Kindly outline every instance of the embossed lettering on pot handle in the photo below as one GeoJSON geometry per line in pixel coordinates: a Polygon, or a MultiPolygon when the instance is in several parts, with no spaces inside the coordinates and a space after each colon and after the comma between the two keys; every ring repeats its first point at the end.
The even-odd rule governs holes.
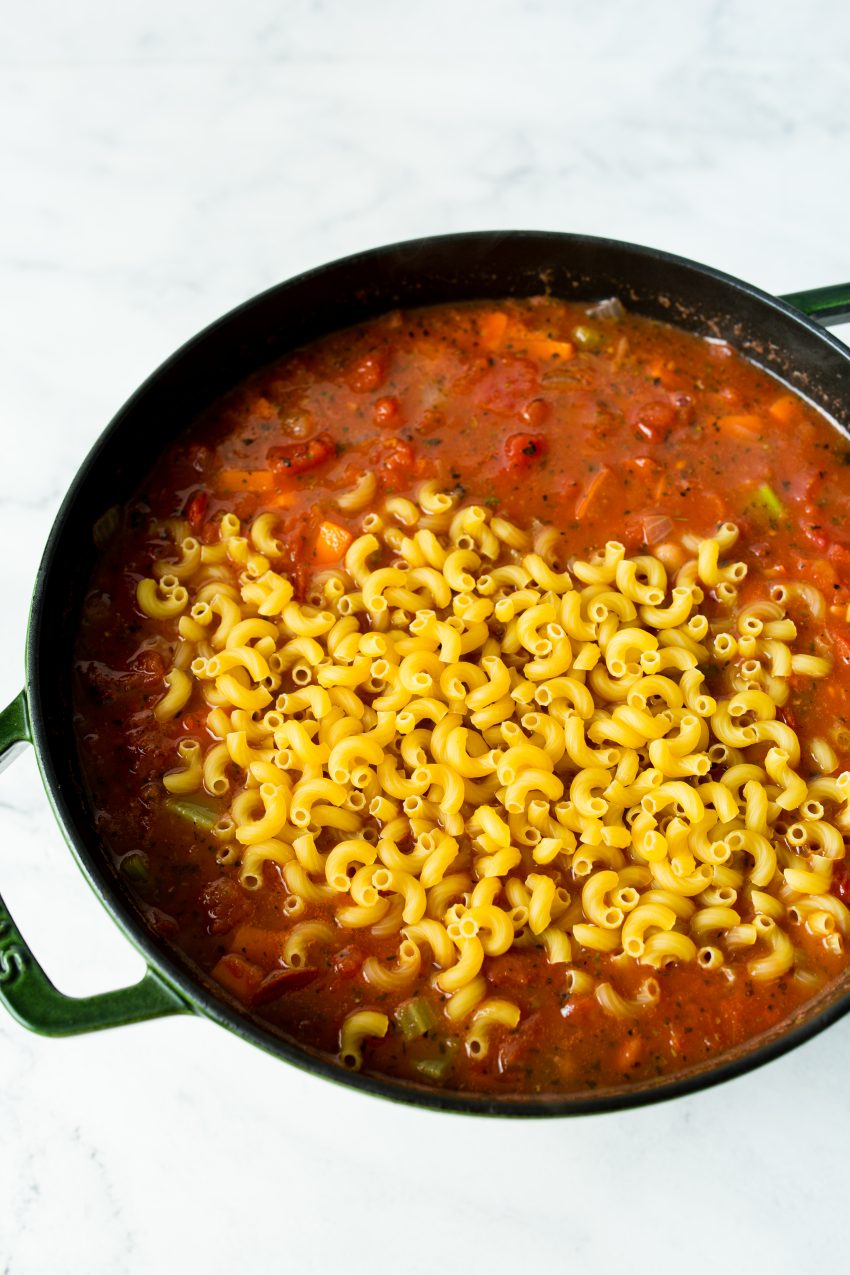
{"type": "MultiPolygon", "coordinates": [[[[76,1034],[112,1026],[116,1026],[188,1010],[190,1006],[153,970],[149,968],[141,981],[130,987],[83,998],[65,996],[53,985],[33,955],[0,897],[0,1001],[23,1026],[46,1035],[59,1036],[76,1034]]],[[[23,691],[0,715],[0,772],[31,739],[26,695],[23,691]]]]}

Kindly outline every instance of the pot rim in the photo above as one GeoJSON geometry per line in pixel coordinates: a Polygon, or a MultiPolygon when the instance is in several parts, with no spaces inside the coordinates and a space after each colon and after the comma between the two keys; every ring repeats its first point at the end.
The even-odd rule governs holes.
{"type": "Polygon", "coordinates": [[[115,414],[89,450],[68,489],[52,527],[36,574],[26,642],[26,682],[33,741],[40,772],[55,816],[81,871],[114,921],[158,975],[179,992],[190,1008],[261,1048],[314,1075],[386,1099],[442,1111],[516,1117],[562,1116],[620,1111],[683,1096],[744,1074],[808,1041],[850,1011],[850,987],[803,1020],[750,1045],[745,1053],[717,1059],[634,1089],[622,1088],[589,1092],[520,1095],[444,1090],[371,1073],[345,1071],[328,1057],[301,1046],[273,1031],[210,984],[209,978],[164,946],[160,947],[147,925],[121,894],[103,856],[88,844],[66,797],[48,733],[41,684],[44,597],[51,567],[78,496],[108,441],[120,430],[123,420],[161,378],[216,335],[273,296],[322,279],[338,270],[399,254],[414,255],[436,246],[495,246],[502,241],[533,242],[556,253],[559,247],[581,244],[599,249],[624,251],[666,267],[681,267],[758,302],[767,312],[778,312],[850,363],[850,349],[789,303],[716,268],[658,249],[608,238],[563,232],[511,230],[507,231],[470,231],[418,238],[370,248],[317,266],[274,285],[230,309],[183,343],[144,380],[115,414]]]}

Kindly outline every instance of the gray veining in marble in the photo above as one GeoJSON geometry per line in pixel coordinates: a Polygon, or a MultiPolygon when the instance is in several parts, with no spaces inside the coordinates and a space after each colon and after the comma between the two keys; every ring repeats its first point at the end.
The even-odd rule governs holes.
{"type": "MultiPolygon", "coordinates": [[[[42,546],[67,483],[100,430],[135,385],[182,340],[236,302],[287,275],[357,248],[426,233],[500,225],[582,230],[668,247],[779,291],[839,281],[850,275],[850,117],[847,104],[850,10],[837,0],[808,3],[635,0],[459,0],[415,6],[376,0],[245,0],[238,6],[162,0],[135,6],[39,0],[5,8],[0,56],[0,535],[4,605],[0,619],[0,697],[18,693],[28,599],[42,546]]],[[[579,1274],[743,1271],[756,1263],[777,1273],[833,1268],[845,1242],[850,1021],[760,1072],[704,1094],[651,1110],[561,1124],[497,1124],[405,1111],[329,1087],[257,1053],[206,1022],[175,1019],[63,1042],[33,1038],[0,1014],[0,1269],[5,1275],[244,1270],[427,1272],[484,1267],[500,1275],[535,1264],[579,1274]]],[[[65,991],[83,993],[137,978],[141,961],[117,933],[76,870],[51,817],[29,755],[0,779],[0,886],[22,929],[65,991]]]]}

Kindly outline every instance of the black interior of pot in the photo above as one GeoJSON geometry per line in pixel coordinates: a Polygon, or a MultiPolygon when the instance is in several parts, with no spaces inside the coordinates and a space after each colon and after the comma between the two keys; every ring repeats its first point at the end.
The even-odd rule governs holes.
{"type": "MultiPolygon", "coordinates": [[[[81,861],[103,899],[142,948],[209,1013],[258,1043],[329,1076],[335,1066],[308,1055],[252,1020],[177,951],[165,948],[150,934],[97,840],[79,768],[72,726],[71,659],[80,606],[96,553],[91,528],[107,509],[128,500],[165,445],[218,397],[264,364],[320,336],[391,309],[467,299],[551,294],[590,301],[617,295],[630,309],[730,343],[818,404],[850,434],[850,351],[778,301],[716,271],[652,250],[601,239],[535,232],[489,232],[421,240],[378,249],[323,267],[274,288],[225,316],[178,351],[126,403],[85,461],[57,519],[38,575],[28,645],[28,686],[37,746],[54,806],[81,861]]],[[[850,993],[837,987],[768,1039],[755,1041],[684,1076],[646,1083],[628,1090],[563,1099],[451,1097],[434,1091],[357,1075],[348,1079],[364,1088],[433,1105],[521,1114],[570,1109],[597,1110],[669,1096],[746,1068],[805,1037],[843,1012],[850,993]]]]}

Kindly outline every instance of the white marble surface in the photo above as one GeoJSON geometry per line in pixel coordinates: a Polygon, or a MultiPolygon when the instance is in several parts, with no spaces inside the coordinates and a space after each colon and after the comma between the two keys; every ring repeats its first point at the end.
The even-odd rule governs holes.
{"type": "MultiPolygon", "coordinates": [[[[582,230],[669,247],[779,291],[838,281],[850,275],[847,96],[850,12],[840,0],[809,3],[633,0],[402,4],[370,0],[249,0],[217,7],[197,0],[148,0],[141,5],[36,0],[4,7],[0,65],[0,535],[4,605],[0,614],[0,699],[19,691],[28,597],[43,543],[67,482],[116,406],[177,343],[236,302],[299,269],[378,242],[455,229],[514,226],[582,230]]],[[[787,1058],[725,1087],[654,1109],[572,1122],[510,1124],[417,1113],[332,1088],[282,1066],[207,1023],[181,1018],[60,1042],[31,1037],[0,1013],[0,1270],[8,1274],[259,1270],[452,1272],[484,1264],[499,1275],[539,1262],[580,1275],[606,1275],[622,1266],[638,1272],[744,1270],[755,1262],[780,1273],[831,1267],[845,1246],[850,1019],[787,1058]]],[[[22,929],[64,991],[78,994],[117,986],[138,976],[142,964],[102,912],[69,859],[28,754],[0,779],[0,885],[22,929]]]]}

